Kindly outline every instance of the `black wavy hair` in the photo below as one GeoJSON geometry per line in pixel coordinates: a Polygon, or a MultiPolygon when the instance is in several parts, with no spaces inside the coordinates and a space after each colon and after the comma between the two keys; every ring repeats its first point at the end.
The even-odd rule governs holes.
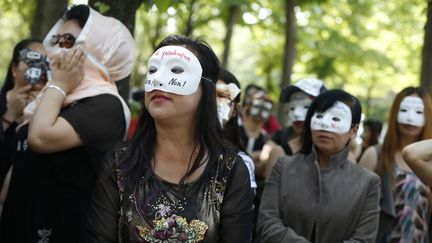
{"type": "Polygon", "coordinates": [[[352,119],[351,128],[359,124],[360,122],[362,110],[361,105],[358,99],[350,94],[342,90],[334,89],[323,93],[316,97],[314,101],[312,102],[307,114],[304,124],[304,131],[302,135],[302,139],[303,143],[299,153],[306,154],[311,153],[313,145],[310,125],[312,117],[315,112],[324,112],[330,108],[338,101],[342,102],[347,105],[350,109],[352,114],[352,119]]]}
{"type": "MultiPolygon", "coordinates": [[[[191,169],[181,178],[180,185],[184,184],[185,179],[201,166],[202,161],[207,159],[209,167],[213,168],[220,154],[226,151],[227,146],[222,137],[222,129],[217,116],[216,93],[215,85],[217,81],[220,68],[220,64],[218,59],[209,45],[201,39],[194,39],[187,37],[174,35],[166,37],[156,48],[156,50],[162,47],[172,45],[180,46],[184,47],[196,55],[202,67],[202,77],[200,85],[202,89],[202,97],[199,104],[196,117],[196,128],[195,139],[198,151],[197,156],[192,163],[191,169]]],[[[126,189],[130,191],[132,190],[137,180],[143,176],[147,180],[153,172],[151,161],[154,157],[157,133],[155,126],[155,121],[144,106],[139,119],[139,124],[136,132],[122,158],[120,158],[120,169],[122,174],[126,176],[126,189]]],[[[204,173],[210,173],[206,169],[204,173]]]]}
{"type": "Polygon", "coordinates": [[[12,58],[9,64],[7,73],[2,88],[0,92],[1,94],[6,95],[6,93],[14,87],[14,79],[12,69],[14,65],[18,65],[18,64],[20,60],[20,51],[26,48],[32,44],[35,43],[42,43],[42,41],[38,39],[24,39],[22,40],[16,44],[13,50],[12,58]]]}

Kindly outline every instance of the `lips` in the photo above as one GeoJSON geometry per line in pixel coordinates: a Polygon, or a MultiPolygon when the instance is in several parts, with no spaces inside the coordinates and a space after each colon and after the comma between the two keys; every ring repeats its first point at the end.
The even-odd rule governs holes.
{"type": "Polygon", "coordinates": [[[319,135],[318,138],[320,139],[327,140],[332,139],[328,136],[322,135],[319,135]]]}
{"type": "Polygon", "coordinates": [[[166,96],[160,94],[156,94],[151,97],[151,101],[167,100],[170,100],[170,98],[166,96]]]}
{"type": "Polygon", "coordinates": [[[332,139],[333,138],[324,132],[318,132],[317,137],[318,139],[323,141],[327,141],[332,139]]]}

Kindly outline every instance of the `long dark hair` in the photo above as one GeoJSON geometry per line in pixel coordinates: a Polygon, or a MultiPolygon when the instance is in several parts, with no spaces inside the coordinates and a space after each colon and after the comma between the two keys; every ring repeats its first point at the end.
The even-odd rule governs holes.
{"type": "Polygon", "coordinates": [[[20,51],[26,48],[33,43],[42,43],[41,40],[37,39],[24,39],[17,43],[14,48],[11,61],[10,62],[7,73],[4,83],[0,92],[1,94],[6,95],[6,93],[14,87],[14,83],[13,70],[12,72],[13,66],[14,66],[18,65],[20,60],[20,51]]]}
{"type": "Polygon", "coordinates": [[[302,139],[303,143],[301,148],[300,153],[305,154],[311,153],[312,148],[313,144],[310,125],[312,117],[315,112],[324,112],[330,108],[338,101],[342,102],[347,105],[350,109],[352,114],[352,121],[351,128],[359,124],[361,117],[361,105],[358,99],[350,94],[342,90],[334,89],[323,93],[316,97],[316,99],[312,102],[310,107],[307,113],[306,119],[304,123],[304,130],[302,139]]]}
{"type": "MultiPolygon", "coordinates": [[[[182,185],[187,177],[191,175],[201,164],[205,157],[208,161],[208,166],[212,168],[218,157],[226,148],[221,135],[222,129],[217,116],[216,93],[215,84],[217,81],[220,68],[219,62],[215,54],[209,45],[202,40],[173,35],[166,38],[156,47],[156,50],[164,46],[172,45],[183,46],[195,54],[199,60],[203,70],[201,82],[202,94],[196,117],[196,123],[195,142],[199,145],[197,156],[193,162],[191,168],[183,177],[179,183],[182,185]]],[[[153,172],[151,163],[156,147],[156,130],[154,120],[144,106],[139,119],[137,131],[132,139],[126,152],[120,160],[120,169],[123,175],[126,176],[126,189],[131,191],[138,179],[144,176],[145,181],[153,172]]]]}
{"type": "MultiPolygon", "coordinates": [[[[222,137],[231,145],[238,151],[246,151],[240,135],[240,127],[238,123],[240,112],[238,108],[240,102],[241,92],[233,99],[234,107],[234,111],[233,115],[227,122],[223,128],[222,137]]],[[[222,69],[219,75],[219,80],[220,80],[227,84],[233,83],[241,89],[240,83],[234,75],[226,69],[222,69]]]]}

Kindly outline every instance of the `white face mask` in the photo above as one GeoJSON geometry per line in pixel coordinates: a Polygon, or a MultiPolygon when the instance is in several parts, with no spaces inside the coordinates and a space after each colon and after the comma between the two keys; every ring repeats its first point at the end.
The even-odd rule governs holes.
{"type": "Polygon", "coordinates": [[[150,92],[154,90],[158,90],[180,95],[189,95],[195,93],[199,86],[202,74],[202,68],[198,59],[194,54],[184,47],[178,46],[164,46],[156,51],[151,57],[148,62],[148,72],[144,88],[146,92],[150,92]]]}
{"type": "Polygon", "coordinates": [[[221,83],[217,83],[216,87],[217,99],[217,105],[218,117],[221,124],[223,128],[225,124],[230,118],[231,106],[230,107],[231,101],[235,99],[240,92],[240,89],[233,83],[227,84],[221,83]]]}
{"type": "Polygon", "coordinates": [[[337,101],[334,105],[323,113],[319,113],[315,112],[311,120],[311,130],[322,130],[335,133],[342,134],[346,133],[351,130],[352,116],[351,111],[349,107],[345,104],[343,102],[337,101]]]}
{"type": "Polygon", "coordinates": [[[309,97],[309,96],[302,92],[297,92],[292,95],[288,105],[289,107],[289,111],[288,115],[289,121],[290,123],[298,121],[305,121],[307,113],[308,110],[312,102],[312,101],[309,97]]]}
{"type": "Polygon", "coordinates": [[[255,117],[260,117],[265,120],[266,120],[269,118],[271,110],[272,110],[272,103],[269,102],[261,99],[255,99],[252,101],[252,105],[249,112],[249,115],[255,117]]]}
{"type": "Polygon", "coordinates": [[[397,119],[398,123],[403,124],[415,126],[419,127],[423,127],[425,122],[424,111],[424,105],[423,101],[420,97],[408,96],[402,100],[400,106],[397,119]]]}
{"type": "Polygon", "coordinates": [[[231,109],[230,105],[231,101],[227,98],[225,98],[217,97],[217,109],[219,121],[222,127],[224,127],[225,123],[230,119],[229,115],[231,111],[231,109]]]}

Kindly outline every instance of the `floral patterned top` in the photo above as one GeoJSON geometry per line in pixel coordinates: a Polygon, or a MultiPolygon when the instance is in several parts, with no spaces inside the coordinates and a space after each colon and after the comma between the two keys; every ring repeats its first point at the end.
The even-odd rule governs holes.
{"type": "Polygon", "coordinates": [[[430,188],[423,184],[413,172],[407,171],[400,168],[399,166],[395,166],[395,173],[396,179],[393,191],[396,211],[397,223],[392,230],[386,237],[386,242],[413,243],[429,243],[429,239],[430,207],[429,198],[430,192],[430,188]]]}
{"type": "Polygon", "coordinates": [[[119,174],[115,161],[109,161],[101,175],[94,194],[88,220],[89,232],[89,242],[217,242],[250,242],[252,234],[252,219],[253,215],[252,192],[250,185],[248,169],[235,152],[229,152],[220,155],[218,161],[208,164],[201,177],[194,181],[182,186],[168,182],[153,173],[149,173],[149,178],[142,177],[136,182],[133,192],[127,192],[124,184],[124,180],[119,174]]]}

